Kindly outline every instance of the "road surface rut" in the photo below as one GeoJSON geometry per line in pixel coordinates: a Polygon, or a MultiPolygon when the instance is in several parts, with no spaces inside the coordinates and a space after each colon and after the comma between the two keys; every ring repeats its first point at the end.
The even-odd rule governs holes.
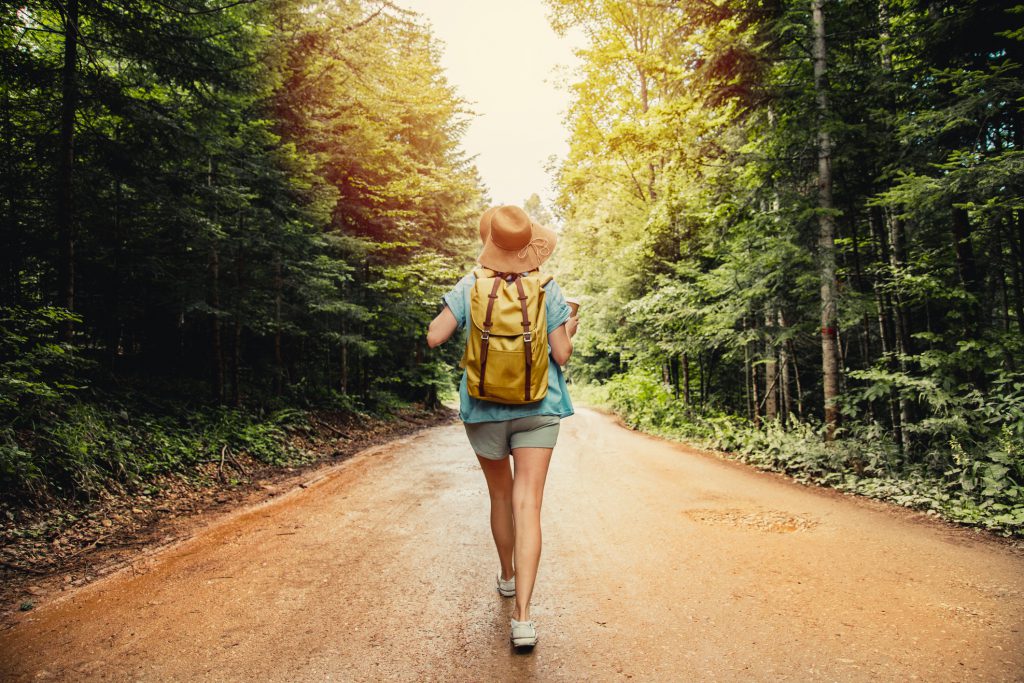
{"type": "Polygon", "coordinates": [[[533,609],[541,641],[532,655],[515,655],[507,643],[511,601],[501,599],[492,586],[497,565],[489,536],[485,484],[459,424],[436,428],[359,454],[305,489],[229,516],[157,558],[44,605],[0,636],[0,680],[584,680],[888,680],[901,681],[1024,680],[1024,557],[1008,545],[883,504],[811,488],[623,429],[610,417],[584,410],[564,423],[544,499],[544,554],[533,609]]]}

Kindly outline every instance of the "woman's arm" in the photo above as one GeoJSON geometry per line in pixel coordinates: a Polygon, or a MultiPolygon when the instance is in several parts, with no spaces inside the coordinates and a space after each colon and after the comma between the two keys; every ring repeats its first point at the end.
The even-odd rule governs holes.
{"type": "Polygon", "coordinates": [[[458,327],[458,323],[454,315],[449,307],[446,305],[430,324],[427,333],[427,343],[430,348],[434,348],[446,342],[454,333],[458,327]]]}
{"type": "Polygon", "coordinates": [[[574,316],[568,319],[564,324],[553,330],[549,336],[549,344],[554,360],[560,365],[565,365],[571,357],[573,350],[571,338],[576,332],[578,328],[578,318],[574,316]]]}

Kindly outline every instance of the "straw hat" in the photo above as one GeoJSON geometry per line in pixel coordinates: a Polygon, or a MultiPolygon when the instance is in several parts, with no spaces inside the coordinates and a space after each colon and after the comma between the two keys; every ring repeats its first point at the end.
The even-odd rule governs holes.
{"type": "Polygon", "coordinates": [[[484,246],[477,260],[481,266],[500,272],[526,272],[536,269],[552,254],[558,238],[554,231],[533,221],[526,212],[518,207],[506,205],[490,208],[481,215],[479,227],[481,240],[484,246]]]}

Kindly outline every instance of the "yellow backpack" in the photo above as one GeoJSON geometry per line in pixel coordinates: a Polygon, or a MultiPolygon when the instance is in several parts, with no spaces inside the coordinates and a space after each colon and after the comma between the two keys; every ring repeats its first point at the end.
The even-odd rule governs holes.
{"type": "Polygon", "coordinates": [[[485,269],[475,269],[476,280],[471,290],[468,320],[469,335],[462,363],[467,372],[467,387],[469,395],[474,398],[504,404],[523,404],[539,401],[547,394],[549,361],[545,295],[544,287],[553,277],[537,274],[501,273],[485,269]]]}

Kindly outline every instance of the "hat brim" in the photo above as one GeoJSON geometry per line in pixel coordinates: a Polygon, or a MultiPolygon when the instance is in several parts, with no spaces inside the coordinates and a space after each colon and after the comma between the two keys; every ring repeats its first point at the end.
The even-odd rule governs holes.
{"type": "Polygon", "coordinates": [[[557,243],[557,233],[552,229],[531,220],[531,242],[521,250],[515,251],[503,249],[494,244],[488,235],[478,259],[478,263],[482,266],[496,271],[509,273],[518,272],[526,272],[536,269],[549,258],[554,251],[557,243]]]}

